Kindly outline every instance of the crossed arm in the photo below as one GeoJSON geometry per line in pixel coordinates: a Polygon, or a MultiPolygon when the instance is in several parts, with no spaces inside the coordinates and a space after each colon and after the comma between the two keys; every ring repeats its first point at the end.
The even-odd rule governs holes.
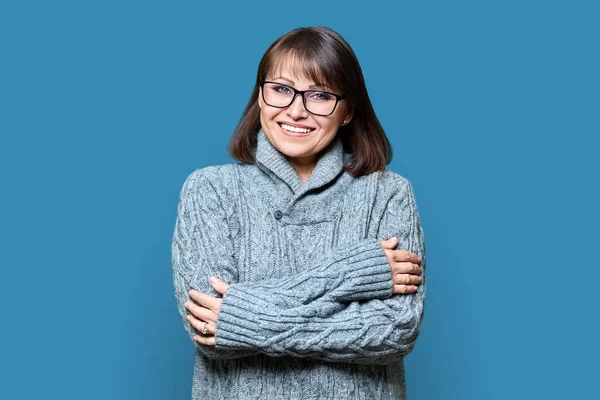
{"type": "MultiPolygon", "coordinates": [[[[189,289],[196,289],[209,299],[218,302],[218,319],[213,346],[197,343],[198,348],[207,356],[213,358],[238,358],[260,353],[276,356],[288,355],[336,361],[367,363],[384,363],[398,360],[411,350],[417,337],[422,317],[425,288],[425,277],[415,293],[393,296],[392,275],[389,256],[396,253],[384,249],[380,241],[395,236],[399,239],[396,247],[417,254],[421,259],[421,271],[425,267],[423,236],[412,190],[408,181],[399,182],[388,202],[376,236],[344,247],[337,247],[323,254],[304,272],[292,277],[254,282],[238,282],[237,273],[232,255],[234,251],[225,216],[215,192],[207,178],[198,171],[187,180],[182,192],[173,244],[173,266],[177,301],[182,317],[186,317],[186,303],[196,308],[189,300],[189,289]],[[211,275],[229,283],[222,300],[212,297],[218,291],[208,283],[211,275]]],[[[190,336],[194,337],[193,321],[186,320],[184,324],[190,336]]]]}

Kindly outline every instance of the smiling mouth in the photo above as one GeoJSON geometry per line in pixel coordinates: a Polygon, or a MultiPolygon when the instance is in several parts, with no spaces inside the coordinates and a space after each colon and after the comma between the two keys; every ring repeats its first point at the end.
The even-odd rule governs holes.
{"type": "Polygon", "coordinates": [[[315,130],[315,128],[302,128],[293,126],[283,123],[278,123],[279,126],[283,129],[290,132],[297,133],[309,133],[315,130]]]}

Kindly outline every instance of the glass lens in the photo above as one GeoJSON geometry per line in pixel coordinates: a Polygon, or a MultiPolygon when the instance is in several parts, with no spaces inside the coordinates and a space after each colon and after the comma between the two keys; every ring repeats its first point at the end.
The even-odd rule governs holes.
{"type": "Polygon", "coordinates": [[[264,101],[269,105],[276,107],[286,107],[291,104],[294,97],[294,91],[288,86],[282,84],[272,83],[264,83],[263,89],[264,101]]]}
{"type": "Polygon", "coordinates": [[[331,94],[326,92],[317,91],[305,92],[306,106],[307,110],[311,112],[316,114],[327,115],[333,112],[333,110],[336,104],[336,97],[331,94]]]}

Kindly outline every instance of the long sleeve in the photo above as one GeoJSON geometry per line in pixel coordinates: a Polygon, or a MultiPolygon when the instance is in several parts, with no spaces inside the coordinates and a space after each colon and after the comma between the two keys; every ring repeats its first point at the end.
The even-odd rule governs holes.
{"type": "MultiPolygon", "coordinates": [[[[178,207],[178,212],[172,244],[172,257],[173,277],[177,307],[186,331],[191,339],[197,332],[186,319],[188,313],[183,303],[191,300],[188,293],[190,289],[195,289],[201,292],[213,295],[218,295],[209,283],[209,276],[216,276],[227,282],[237,282],[238,277],[233,256],[234,253],[226,218],[220,206],[220,200],[210,182],[204,175],[201,170],[197,170],[189,176],[185,182],[181,191],[178,207]]],[[[201,345],[194,341],[196,348],[209,358],[229,359],[247,357],[257,352],[250,350],[227,350],[201,345]]]]}
{"type": "Polygon", "coordinates": [[[378,241],[397,235],[399,240],[398,249],[410,250],[422,258],[423,280],[416,293],[407,295],[391,295],[391,274],[388,273],[388,293],[385,299],[376,298],[360,301],[342,301],[334,296],[335,290],[325,295],[300,303],[295,302],[285,303],[277,290],[275,294],[263,285],[250,282],[232,284],[223,299],[217,325],[217,348],[232,350],[257,349],[266,354],[273,356],[291,355],[297,357],[309,357],[330,361],[378,364],[398,361],[411,351],[417,338],[423,315],[425,291],[425,254],[424,239],[412,188],[409,182],[403,179],[395,182],[398,188],[387,203],[375,240],[361,242],[365,252],[372,252],[381,263],[387,262],[384,251],[378,241]]]}
{"type": "MultiPolygon", "coordinates": [[[[238,280],[238,273],[226,213],[222,206],[222,201],[210,180],[210,173],[205,169],[194,172],[186,181],[181,192],[172,249],[172,258],[175,293],[179,312],[189,336],[197,333],[185,318],[188,313],[183,304],[189,299],[188,292],[192,288],[208,294],[217,295],[207,280],[211,276],[216,276],[234,287],[238,280]]],[[[270,294],[266,300],[270,306],[275,305],[283,309],[293,309],[304,304],[314,304],[320,299],[331,301],[343,301],[386,298],[391,295],[391,274],[388,262],[377,240],[369,239],[338,247],[320,255],[305,272],[283,279],[269,279],[251,283],[248,290],[270,294]]],[[[209,358],[237,358],[259,353],[260,349],[248,348],[212,348],[197,344],[197,348],[209,358]]]]}

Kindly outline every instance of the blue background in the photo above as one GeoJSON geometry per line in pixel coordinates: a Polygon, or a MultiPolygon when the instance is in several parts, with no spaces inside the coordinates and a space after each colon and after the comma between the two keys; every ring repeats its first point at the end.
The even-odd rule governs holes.
{"type": "Polygon", "coordinates": [[[425,232],[428,252],[428,293],[424,326],[415,350],[406,358],[409,399],[598,399],[598,261],[599,39],[599,7],[592,1],[514,1],[324,2],[207,3],[198,1],[4,1],[0,7],[0,64],[1,284],[0,399],[189,399],[194,351],[175,308],[170,253],[178,195],[184,180],[195,168],[232,162],[224,149],[251,92],[258,62],[271,41],[297,26],[326,25],[338,31],[352,45],[362,65],[371,99],[396,152],[391,168],[413,182],[425,232]]]}

